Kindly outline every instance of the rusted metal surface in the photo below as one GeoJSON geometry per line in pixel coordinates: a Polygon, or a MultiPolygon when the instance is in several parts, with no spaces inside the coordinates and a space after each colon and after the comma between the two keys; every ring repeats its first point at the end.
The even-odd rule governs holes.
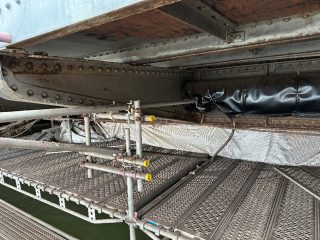
{"type": "Polygon", "coordinates": [[[127,38],[133,38],[153,40],[175,38],[193,34],[201,32],[200,31],[183,22],[179,21],[173,17],[166,14],[158,10],[151,10],[139,14],[130,16],[126,18],[116,21],[101,25],[97,27],[91,28],[84,31],[87,35],[93,36],[99,39],[106,39],[119,40],[127,38]]]}
{"type": "MultiPolygon", "coordinates": [[[[320,119],[316,118],[310,118],[288,117],[279,117],[257,116],[242,116],[244,117],[235,118],[235,123],[237,128],[242,129],[259,129],[267,131],[276,131],[293,132],[297,131],[312,134],[320,134],[320,119]]],[[[225,117],[221,117],[205,116],[203,119],[203,124],[206,125],[216,126],[223,127],[232,127],[232,119],[225,117]]]]}
{"type": "Polygon", "coordinates": [[[242,49],[230,51],[211,53],[211,54],[189,57],[187,62],[185,58],[178,59],[165,62],[161,62],[152,64],[154,66],[162,67],[166,67],[193,68],[198,68],[208,66],[212,67],[225,66],[233,64],[240,64],[248,63],[252,64],[269,61],[283,60],[284,59],[288,60],[292,59],[292,60],[305,58],[320,57],[320,49],[319,47],[320,43],[319,39],[309,40],[311,41],[294,42],[282,44],[276,44],[267,46],[263,46],[255,48],[242,49]]]}
{"type": "Polygon", "coordinates": [[[183,99],[184,95],[182,87],[184,82],[193,77],[191,72],[170,69],[146,67],[138,67],[121,64],[116,64],[94,61],[53,57],[28,55],[24,54],[7,54],[3,53],[0,57],[2,71],[1,78],[1,97],[7,99],[14,101],[30,102],[51,105],[101,105],[113,103],[113,101],[120,103],[126,103],[132,99],[140,99],[145,103],[174,101],[183,99]]]}
{"type": "Polygon", "coordinates": [[[149,64],[163,62],[168,62],[181,59],[184,63],[183,66],[187,66],[190,61],[191,65],[193,58],[198,58],[203,57],[204,61],[210,61],[210,58],[214,58],[216,54],[228,54],[232,55],[235,51],[254,51],[266,47],[271,47],[278,43],[282,45],[301,42],[314,39],[319,39],[319,32],[318,28],[320,21],[320,14],[316,13],[311,15],[302,17],[300,16],[292,17],[289,21],[285,19],[278,19],[271,21],[266,21],[253,24],[241,25],[237,27],[237,33],[233,35],[233,42],[228,43],[210,34],[201,33],[182,38],[163,41],[156,43],[143,45],[143,46],[111,51],[108,51],[91,56],[94,59],[126,63],[143,64],[149,64]]]}
{"type": "Polygon", "coordinates": [[[160,10],[163,11],[169,15],[174,17],[178,20],[182,22],[186,23],[198,29],[202,32],[203,31],[214,35],[224,40],[227,40],[229,32],[231,32],[235,25],[227,19],[222,16],[211,8],[208,8],[207,5],[203,4],[199,1],[186,0],[169,5],[160,8],[160,10]]]}
{"type": "MultiPolygon", "coordinates": [[[[100,4],[95,2],[89,3],[67,2],[63,2],[60,4],[55,4],[52,9],[44,8],[49,11],[47,16],[42,16],[43,12],[31,11],[27,11],[27,13],[34,14],[39,14],[39,16],[32,15],[29,19],[26,15],[26,8],[23,8],[22,4],[28,4],[28,7],[32,7],[36,10],[42,4],[35,1],[33,2],[22,3],[19,10],[13,14],[25,16],[23,24],[20,23],[15,25],[19,28],[9,47],[22,48],[37,43],[46,41],[64,36],[97,26],[105,24],[105,23],[114,21],[150,10],[179,1],[180,0],[150,0],[144,1],[138,0],[136,1],[127,1],[117,8],[111,7],[109,12],[105,12],[102,14],[98,11],[97,14],[94,10],[98,10],[98,5],[90,6],[93,4],[100,4]],[[34,18],[49,17],[53,12],[60,16],[61,25],[59,26],[54,22],[53,26],[45,25],[46,21],[33,21],[34,18]],[[83,12],[76,13],[71,10],[77,11],[83,9],[81,8],[87,5],[89,9],[94,11],[91,11],[97,15],[83,16],[83,12]],[[28,31],[28,20],[31,20],[33,28],[28,31]],[[27,30],[27,36],[22,34],[27,30]],[[76,14],[71,20],[70,16],[76,14]],[[22,27],[24,31],[18,31],[22,27]],[[79,16],[79,20],[75,18],[79,16]],[[32,6],[33,4],[37,6],[32,6]]],[[[5,17],[9,20],[12,16],[10,12],[8,12],[9,16],[5,17]]],[[[115,5],[114,2],[106,2],[112,6],[115,5]]],[[[10,27],[4,26],[4,28],[12,31],[15,29],[9,29],[10,27]]]]}
{"type": "MultiPolygon", "coordinates": [[[[245,115],[234,118],[235,124],[237,129],[249,129],[265,131],[293,132],[300,132],[306,134],[320,134],[320,119],[315,117],[313,118],[306,118],[291,116],[283,117],[255,115],[245,115]]],[[[181,109],[176,109],[175,111],[155,110],[153,109],[146,112],[151,113],[161,116],[167,117],[168,119],[164,121],[161,121],[165,124],[179,124],[178,120],[186,121],[181,123],[196,124],[196,125],[200,124],[206,126],[213,126],[225,128],[232,128],[233,126],[232,119],[226,116],[220,112],[213,112],[205,114],[186,112],[181,109]]],[[[157,123],[161,124],[161,122],[157,123]]]]}
{"type": "Polygon", "coordinates": [[[284,1],[268,0],[261,1],[251,0],[242,1],[236,0],[201,0],[202,2],[207,4],[217,10],[223,15],[236,23],[243,24],[257,22],[267,20],[274,18],[282,17],[286,17],[294,15],[303,15],[320,10],[320,2],[317,0],[288,0],[284,1]]]}

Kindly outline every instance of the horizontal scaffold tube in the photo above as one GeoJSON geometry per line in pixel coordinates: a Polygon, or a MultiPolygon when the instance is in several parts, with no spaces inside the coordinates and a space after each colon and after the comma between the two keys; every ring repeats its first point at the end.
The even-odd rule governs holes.
{"type": "Polygon", "coordinates": [[[0,147],[9,148],[17,148],[38,150],[47,151],[61,152],[65,151],[72,152],[76,152],[87,155],[113,160],[117,160],[123,162],[139,165],[146,167],[148,167],[151,161],[147,159],[137,159],[133,156],[134,157],[126,157],[119,154],[119,150],[107,148],[109,149],[99,147],[89,146],[77,144],[71,144],[52,142],[41,141],[27,140],[7,138],[0,138],[0,147]]]}
{"type": "MultiPolygon", "coordinates": [[[[105,119],[116,120],[134,120],[134,117],[131,115],[116,113],[110,112],[108,113],[98,113],[94,115],[95,120],[101,120],[105,119]]],[[[143,115],[141,120],[144,122],[149,122],[153,123],[156,119],[157,118],[153,115],[143,115]]]]}
{"type": "Polygon", "coordinates": [[[138,159],[138,158],[134,156],[128,157],[121,154],[116,155],[114,156],[102,154],[96,153],[85,152],[81,152],[81,154],[85,154],[85,155],[94,157],[107,159],[111,160],[115,160],[121,162],[127,163],[135,165],[139,165],[144,167],[148,167],[150,164],[150,160],[148,159],[138,159]]]}
{"type": "Polygon", "coordinates": [[[137,179],[141,179],[146,181],[150,181],[152,180],[152,176],[150,173],[134,172],[130,170],[126,169],[121,169],[114,167],[104,165],[100,164],[84,162],[79,166],[84,167],[90,169],[102,171],[106,172],[121,175],[123,176],[132,177],[137,179]]]}
{"type": "MultiPolygon", "coordinates": [[[[3,112],[0,113],[0,123],[10,122],[15,121],[27,120],[47,118],[51,118],[56,117],[77,115],[97,113],[101,113],[105,112],[127,110],[129,105],[121,105],[119,106],[85,106],[77,107],[55,108],[50,109],[28,110],[21,111],[3,112]]],[[[169,106],[192,104],[196,103],[196,100],[182,100],[184,101],[172,102],[168,102],[151,104],[141,105],[141,108],[145,109],[148,108],[160,107],[169,106]]]]}

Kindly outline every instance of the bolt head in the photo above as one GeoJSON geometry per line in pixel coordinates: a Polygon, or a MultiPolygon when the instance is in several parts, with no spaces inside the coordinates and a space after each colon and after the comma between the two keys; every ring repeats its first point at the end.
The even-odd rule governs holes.
{"type": "Polygon", "coordinates": [[[18,89],[19,88],[15,85],[12,85],[11,88],[13,91],[17,91],[18,89]]]}
{"type": "Polygon", "coordinates": [[[33,96],[34,94],[34,93],[30,88],[27,92],[28,97],[29,96],[33,96]]]}
{"type": "Polygon", "coordinates": [[[59,64],[55,64],[54,69],[56,70],[54,71],[60,72],[61,70],[61,65],[59,64]]]}

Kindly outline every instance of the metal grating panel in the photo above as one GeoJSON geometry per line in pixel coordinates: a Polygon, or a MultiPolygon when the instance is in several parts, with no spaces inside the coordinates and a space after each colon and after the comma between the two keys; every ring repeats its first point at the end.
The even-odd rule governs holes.
{"type": "Polygon", "coordinates": [[[240,239],[245,240],[258,239],[262,239],[265,233],[266,226],[268,222],[271,212],[273,206],[273,202],[277,192],[280,182],[280,177],[276,175],[276,173],[271,170],[265,170],[267,171],[262,171],[253,185],[248,194],[230,222],[224,231],[221,240],[229,240],[240,239]]]}
{"type": "MultiPolygon", "coordinates": [[[[157,203],[157,205],[144,215],[144,219],[187,234],[205,240],[221,239],[225,240],[230,239],[248,240],[255,239],[320,239],[320,224],[319,201],[314,198],[302,188],[287,181],[273,170],[273,165],[267,165],[261,168],[261,164],[250,164],[223,158],[207,166],[193,177],[188,179],[186,183],[175,189],[171,196],[167,196],[157,203]],[[218,173],[227,167],[227,161],[231,161],[231,165],[240,162],[229,174],[218,173]],[[212,178],[214,174],[217,175],[209,188],[204,187],[206,181],[212,178]],[[202,176],[203,181],[196,182],[202,176]]],[[[307,171],[315,170],[312,168],[307,171]]],[[[312,178],[308,180],[313,182],[312,178]]]]}
{"type": "Polygon", "coordinates": [[[222,218],[224,213],[228,210],[228,208],[232,203],[234,199],[237,195],[246,182],[251,173],[254,168],[255,164],[253,163],[240,162],[238,166],[231,172],[217,188],[213,189],[208,197],[202,202],[190,213],[188,218],[183,220],[179,225],[178,229],[196,236],[208,239],[213,232],[215,231],[217,226],[222,218]]]}
{"type": "MultiPolygon", "coordinates": [[[[154,174],[152,182],[146,182],[144,185],[144,192],[138,192],[135,186],[134,198],[136,210],[140,209],[140,208],[154,197],[155,197],[165,190],[171,186],[182,177],[187,174],[195,168],[197,161],[192,162],[179,159],[172,159],[173,163],[167,166],[154,174]]],[[[107,200],[107,204],[113,207],[123,210],[127,208],[127,193],[128,192],[124,191],[118,195],[107,200]]]]}
{"type": "Polygon", "coordinates": [[[292,183],[289,183],[282,203],[280,209],[278,219],[273,231],[272,239],[289,239],[296,240],[305,239],[303,240],[312,239],[316,239],[313,237],[314,233],[314,217],[313,204],[314,200],[311,195],[310,195],[302,189],[292,183]]]}
{"type": "Polygon", "coordinates": [[[35,158],[31,155],[24,158],[24,163],[19,165],[15,165],[15,167],[9,169],[20,174],[24,173],[28,176],[44,176],[50,173],[52,173],[63,168],[68,167],[74,164],[79,164],[80,161],[84,159],[84,157],[77,154],[65,153],[58,153],[54,154],[45,154],[37,158],[35,158]]]}
{"type": "Polygon", "coordinates": [[[215,180],[219,178],[222,173],[231,165],[232,161],[224,158],[220,158],[220,159],[212,163],[203,171],[197,174],[193,179],[170,195],[166,201],[162,204],[157,207],[144,216],[144,218],[164,225],[174,226],[181,217],[188,212],[192,206],[198,202],[200,197],[202,197],[204,193],[208,191],[208,189],[215,180]]]}
{"type": "MultiPolygon", "coordinates": [[[[87,170],[80,167],[79,163],[86,158],[81,154],[67,152],[55,153],[47,153],[42,151],[38,151],[11,159],[0,161],[0,168],[7,172],[8,171],[28,179],[54,187],[75,195],[83,197],[88,200],[101,203],[102,206],[107,205],[112,205],[126,211],[126,189],[125,178],[112,174],[105,173],[98,171],[94,171],[94,175],[92,179],[87,178],[87,170]]],[[[158,157],[152,156],[152,153],[147,153],[150,157],[151,163],[147,170],[152,173],[154,177],[153,181],[145,184],[145,191],[142,193],[135,193],[136,207],[151,200],[174,183],[194,169],[197,163],[204,160],[201,158],[195,158],[194,161],[186,161],[178,155],[175,157],[158,157]]],[[[121,163],[109,161],[99,158],[95,158],[100,164],[113,165],[121,167],[121,163]]],[[[106,145],[110,146],[116,144],[123,143],[117,139],[114,141],[96,144],[102,147],[106,145]]],[[[148,147],[149,150],[156,152],[166,152],[167,150],[156,148],[148,147]]]]}
{"type": "Polygon", "coordinates": [[[63,171],[63,169],[74,166],[75,165],[79,165],[79,162],[85,159],[84,156],[81,156],[77,154],[72,154],[66,153],[68,154],[54,154],[53,156],[47,155],[45,157],[41,158],[41,162],[38,163],[29,169],[27,169],[29,173],[29,175],[34,177],[39,176],[39,177],[46,176],[50,174],[53,174],[58,171],[63,171]],[[31,169],[34,169],[34,172],[31,172],[31,169]]]}
{"type": "Polygon", "coordinates": [[[0,225],[0,239],[10,239],[18,240],[16,239],[27,240],[31,239],[38,240],[59,240],[66,239],[62,237],[43,226],[17,211],[10,207],[6,204],[0,202],[0,216],[1,220],[0,225]]]}
{"type": "Polygon", "coordinates": [[[22,164],[28,164],[28,161],[30,160],[36,159],[40,157],[45,155],[45,152],[34,152],[32,153],[25,154],[22,156],[11,156],[8,158],[0,161],[0,167],[8,170],[12,170],[17,166],[21,165],[22,164]]]}
{"type": "MultiPolygon", "coordinates": [[[[0,164],[2,160],[7,160],[5,159],[13,158],[30,154],[38,152],[38,151],[27,149],[20,149],[4,148],[0,148],[0,164]]],[[[41,132],[33,134],[28,136],[22,137],[22,139],[38,140],[45,141],[52,141],[54,137],[53,133],[49,131],[47,132],[41,132]]]]}
{"type": "Polygon", "coordinates": [[[320,199],[320,176],[317,168],[313,168],[291,167],[276,167],[276,169],[279,173],[283,175],[291,181],[292,181],[317,198],[320,199]]]}
{"type": "MultiPolygon", "coordinates": [[[[125,182],[125,178],[116,175],[103,173],[105,174],[99,176],[99,172],[92,180],[87,178],[79,180],[77,185],[72,186],[69,190],[78,190],[85,196],[89,198],[100,202],[105,200],[125,191],[126,187],[125,182]],[[80,191],[83,189],[86,191],[84,192],[80,191]]],[[[173,158],[151,158],[151,163],[148,169],[152,174],[154,174],[167,166],[172,164],[176,160],[173,158]]]]}
{"type": "MultiPolygon", "coordinates": [[[[295,183],[289,183],[280,175],[275,172],[272,165],[263,165],[259,163],[247,162],[219,157],[203,166],[201,170],[190,173],[202,160],[196,157],[193,161],[187,161],[179,157],[153,157],[149,170],[154,176],[152,183],[145,183],[143,193],[134,192],[136,210],[141,209],[146,203],[150,203],[150,207],[143,216],[145,220],[155,222],[166,228],[171,228],[202,240],[225,239],[319,239],[320,227],[319,201],[312,196],[320,196],[319,181],[319,168],[303,167],[277,167],[277,170],[295,183]],[[175,185],[183,176],[188,176],[182,181],[175,185]],[[164,192],[170,188],[170,195],[164,192]]],[[[125,178],[110,174],[95,171],[93,179],[88,179],[86,169],[80,168],[79,163],[84,157],[78,154],[68,153],[51,153],[35,152],[22,156],[0,161],[0,168],[11,171],[29,179],[49,185],[98,203],[102,206],[109,206],[125,211],[127,198],[125,178]]],[[[10,224],[3,221],[0,225],[0,235],[4,236],[9,232],[14,235],[5,239],[25,239],[18,236],[26,224],[21,224],[14,232],[10,224]]],[[[104,164],[120,164],[100,159],[95,159],[104,164]]],[[[153,151],[166,151],[162,149],[149,148],[153,151]]],[[[28,239],[38,239],[32,235],[28,235],[28,239]]]]}

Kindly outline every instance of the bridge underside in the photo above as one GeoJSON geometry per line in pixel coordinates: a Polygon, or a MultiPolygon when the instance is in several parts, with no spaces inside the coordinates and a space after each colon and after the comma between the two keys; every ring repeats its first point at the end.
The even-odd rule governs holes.
{"type": "MultiPolygon", "coordinates": [[[[65,133],[71,144],[77,139],[72,139],[72,127],[83,121],[91,122],[92,129],[101,129],[104,141],[98,146],[117,148],[124,143],[124,128],[142,120],[140,108],[126,105],[133,100],[141,100],[141,104],[157,104],[159,107],[143,109],[144,115],[156,115],[160,122],[143,122],[143,132],[131,126],[132,139],[139,141],[135,134],[143,133],[144,155],[151,159],[150,172],[155,178],[146,184],[143,192],[138,192],[134,178],[134,207],[138,217],[128,219],[127,187],[124,176],[94,170],[93,178],[88,178],[88,170],[80,167],[88,158],[81,153],[39,151],[27,149],[0,149],[0,183],[75,216],[92,223],[124,222],[160,235],[179,240],[194,239],[320,239],[319,191],[320,171],[320,162],[318,144],[320,127],[320,34],[320,2],[312,0],[263,1],[213,0],[89,0],[23,1],[9,0],[0,4],[0,119],[11,111],[46,108],[51,113],[58,109],[73,110],[81,107],[89,112],[72,115],[49,115],[41,120],[37,116],[8,124],[0,120],[0,135],[4,137],[26,135],[33,126],[50,130],[26,138],[54,142],[51,132],[65,124],[65,133]],[[122,119],[109,118],[101,120],[91,109],[101,107],[107,109],[121,107],[122,111],[108,112],[109,116],[117,113],[122,119]],[[72,211],[72,204],[81,205],[87,214],[72,211]],[[168,102],[180,102],[189,99],[190,104],[168,106],[168,102]],[[50,201],[45,198],[49,193],[56,200],[50,201]],[[207,154],[214,157],[208,161],[207,154]]],[[[127,165],[123,162],[108,161],[101,158],[91,158],[98,164],[123,170],[127,165]]],[[[84,143],[91,133],[89,125],[87,130],[76,129],[84,143]]],[[[130,165],[130,169],[143,174],[140,169],[130,165]]]]}
{"type": "MultiPolygon", "coordinates": [[[[320,4],[316,1],[302,1],[296,0],[281,2],[270,0],[259,3],[248,1],[241,3],[235,0],[223,1],[206,0],[196,1],[187,0],[127,1],[84,1],[76,4],[73,0],[64,1],[54,4],[41,4],[41,0],[34,0],[30,2],[19,1],[0,6],[3,10],[0,14],[1,30],[11,36],[9,43],[2,43],[1,62],[2,73],[0,95],[3,99],[1,105],[3,109],[25,109],[40,108],[40,105],[31,105],[27,103],[61,106],[72,105],[96,105],[116,103],[126,103],[131,100],[138,99],[145,103],[181,100],[190,97],[190,93],[203,96],[209,91],[220,91],[222,85],[225,95],[236,89],[233,96],[217,106],[217,110],[235,104],[243,104],[241,113],[231,107],[232,111],[237,114],[236,125],[241,128],[254,128],[306,130],[311,128],[318,131],[319,122],[316,115],[303,118],[296,117],[301,109],[306,110],[306,106],[312,106],[318,110],[317,104],[311,102],[318,100],[317,85],[311,88],[312,93],[306,92],[302,87],[308,87],[309,82],[305,85],[298,85],[306,79],[318,82],[320,49],[318,27],[320,19],[320,4]],[[283,111],[287,106],[273,113],[280,114],[281,119],[271,114],[265,114],[261,109],[268,108],[270,98],[277,99],[272,105],[296,102],[296,106],[284,115],[283,111]],[[248,111],[249,102],[240,102],[240,98],[252,99],[253,104],[259,103],[260,99],[269,99],[267,103],[254,108],[259,111],[248,111]],[[58,15],[59,19],[44,21],[35,20],[58,15]],[[265,92],[261,90],[250,94],[258,86],[272,89],[265,92]]],[[[160,116],[210,124],[222,127],[231,127],[230,119],[216,110],[205,114],[187,111],[182,107],[170,108],[166,107],[154,112],[160,116]]]]}

